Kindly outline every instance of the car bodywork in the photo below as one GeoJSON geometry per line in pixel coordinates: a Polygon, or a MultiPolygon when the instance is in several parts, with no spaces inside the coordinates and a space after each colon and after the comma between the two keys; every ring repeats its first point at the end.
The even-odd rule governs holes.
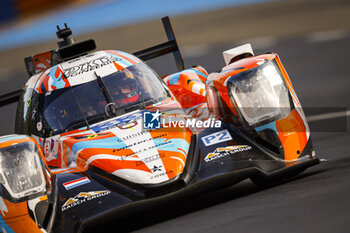
{"type": "MultiPolygon", "coordinates": [[[[260,185],[291,177],[319,162],[313,149],[307,122],[290,80],[277,54],[271,53],[254,56],[250,50],[233,49],[234,55],[220,73],[209,73],[201,66],[184,69],[174,36],[169,25],[165,23],[169,42],[132,55],[118,50],[106,50],[74,54],[68,49],[70,44],[63,44],[57,55],[66,58],[54,63],[57,50],[26,58],[27,69],[30,77],[19,100],[16,124],[16,135],[0,137],[1,180],[1,226],[8,232],[81,232],[112,224],[118,216],[132,212],[136,209],[167,201],[175,201],[223,188],[248,178],[260,185]],[[112,85],[101,85],[99,79],[106,83],[109,76],[127,70],[135,75],[139,70],[145,82],[139,81],[138,102],[131,106],[126,105],[112,115],[105,101],[102,109],[94,108],[94,114],[101,113],[105,118],[89,118],[83,99],[107,98],[112,85]],[[143,61],[168,52],[176,52],[175,56],[180,72],[159,78],[143,61]],[[161,127],[146,128],[146,114],[160,120],[161,127]],[[94,83],[100,93],[99,97],[84,85],[94,83]],[[17,169],[9,175],[4,164],[17,169]],[[75,111],[79,112],[78,122],[71,120],[75,111]],[[31,164],[33,172],[27,174],[26,164],[31,164]],[[48,108],[58,99],[60,105],[53,105],[49,115],[48,108]],[[159,96],[147,94],[156,89],[159,96]],[[62,118],[69,117],[69,126],[62,118]],[[70,93],[70,97],[64,98],[65,93],[70,93]],[[17,161],[29,161],[23,165],[17,161]],[[89,91],[82,95],[84,89],[89,91]]],[[[16,99],[12,93],[6,100],[16,99]]]]}

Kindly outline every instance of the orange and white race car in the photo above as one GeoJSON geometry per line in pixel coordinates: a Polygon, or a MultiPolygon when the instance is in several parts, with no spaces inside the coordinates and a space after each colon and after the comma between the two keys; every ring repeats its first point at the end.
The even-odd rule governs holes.
{"type": "Polygon", "coordinates": [[[167,201],[176,201],[229,186],[248,178],[260,186],[296,175],[309,167],[319,163],[312,146],[308,124],[289,78],[277,54],[272,53],[255,55],[249,43],[223,52],[226,65],[220,72],[208,74],[201,65],[185,69],[168,17],[162,19],[170,41],[132,54],[116,50],[94,51],[96,47],[93,40],[75,42],[68,27],[58,30],[59,43],[57,49],[25,58],[26,67],[30,77],[23,89],[0,97],[1,106],[18,100],[15,134],[0,137],[0,226],[3,232],[95,232],[118,223],[118,217],[167,201]],[[173,51],[180,72],[160,78],[144,61],[173,51]]]}

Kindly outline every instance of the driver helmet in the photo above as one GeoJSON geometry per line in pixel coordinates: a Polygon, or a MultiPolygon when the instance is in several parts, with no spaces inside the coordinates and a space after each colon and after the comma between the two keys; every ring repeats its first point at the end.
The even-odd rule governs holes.
{"type": "Polygon", "coordinates": [[[137,83],[134,76],[132,72],[126,69],[125,70],[121,72],[121,77],[118,78],[117,86],[113,92],[113,98],[117,105],[118,104],[125,104],[138,102],[139,98],[139,91],[137,87],[137,83]]]}

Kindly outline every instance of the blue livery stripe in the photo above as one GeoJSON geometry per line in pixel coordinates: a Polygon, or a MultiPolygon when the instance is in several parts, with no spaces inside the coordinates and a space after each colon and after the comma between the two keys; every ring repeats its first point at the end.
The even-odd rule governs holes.
{"type": "Polygon", "coordinates": [[[107,138],[103,139],[93,140],[78,142],[73,145],[72,150],[75,153],[83,149],[94,148],[113,149],[128,148],[126,144],[118,137],[110,137],[112,138],[107,138]]]}
{"type": "Polygon", "coordinates": [[[179,83],[180,73],[175,73],[177,74],[174,74],[170,76],[169,77],[169,85],[175,85],[179,83]]]}
{"type": "Polygon", "coordinates": [[[21,135],[9,135],[11,136],[6,136],[2,138],[0,138],[0,143],[3,142],[11,140],[13,140],[26,138],[29,136],[21,135]]]}
{"type": "Polygon", "coordinates": [[[254,129],[258,132],[261,131],[265,129],[270,129],[274,130],[277,134],[278,135],[277,127],[276,126],[276,122],[271,122],[271,123],[257,127],[254,129]]]}
{"type": "Polygon", "coordinates": [[[108,54],[118,59],[118,62],[122,63],[125,68],[129,66],[134,65],[132,63],[121,57],[115,54],[106,52],[108,53],[108,54]]]}
{"type": "Polygon", "coordinates": [[[197,74],[202,76],[206,78],[207,76],[207,75],[200,71],[196,69],[190,69],[190,70],[195,72],[197,74]]]}

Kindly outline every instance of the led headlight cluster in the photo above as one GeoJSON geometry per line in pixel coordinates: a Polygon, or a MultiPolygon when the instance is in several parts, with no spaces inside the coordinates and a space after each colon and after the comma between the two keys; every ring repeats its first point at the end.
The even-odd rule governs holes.
{"type": "Polygon", "coordinates": [[[7,192],[14,201],[20,200],[24,198],[38,194],[42,194],[45,190],[46,183],[43,170],[40,161],[38,153],[38,149],[34,142],[29,141],[21,143],[11,145],[11,146],[0,149],[0,182],[3,188],[5,188],[7,192]]]}
{"type": "Polygon", "coordinates": [[[277,66],[273,61],[269,61],[264,64],[235,76],[231,77],[228,86],[231,100],[239,111],[240,115],[249,126],[255,126],[272,119],[282,118],[287,116],[291,110],[291,105],[288,90],[277,66]]]}

